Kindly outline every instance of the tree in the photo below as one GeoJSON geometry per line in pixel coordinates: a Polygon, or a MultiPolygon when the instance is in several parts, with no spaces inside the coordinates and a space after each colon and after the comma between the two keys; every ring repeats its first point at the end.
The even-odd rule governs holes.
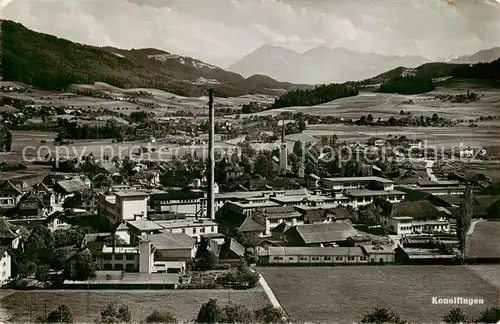
{"type": "Polygon", "coordinates": [[[371,312],[365,315],[361,321],[361,323],[375,323],[380,324],[385,323],[398,324],[402,324],[407,323],[401,319],[396,313],[385,308],[374,308],[371,312]]]}
{"type": "Polygon", "coordinates": [[[116,323],[131,322],[131,314],[129,310],[128,306],[123,304],[109,303],[105,309],[101,310],[101,323],[116,323]]]}
{"type": "Polygon", "coordinates": [[[156,310],[148,316],[145,320],[146,323],[177,323],[177,320],[173,314],[167,311],[160,311],[156,310]]]}
{"type": "Polygon", "coordinates": [[[45,225],[39,225],[33,229],[28,238],[25,245],[26,250],[29,251],[35,252],[39,250],[46,249],[53,249],[55,242],[53,234],[45,225]]]}
{"type": "Polygon", "coordinates": [[[252,312],[247,309],[244,305],[230,304],[223,308],[223,310],[225,314],[225,323],[251,323],[254,321],[252,312]]]}
{"type": "Polygon", "coordinates": [[[209,324],[214,323],[222,323],[226,322],[225,314],[223,309],[218,305],[216,299],[210,299],[208,302],[203,304],[200,309],[196,319],[196,323],[205,323],[209,324]]]}
{"type": "Polygon", "coordinates": [[[95,276],[96,266],[91,254],[90,251],[82,251],[75,256],[65,264],[64,274],[66,278],[73,280],[79,281],[83,281],[95,276]]]}
{"type": "Polygon", "coordinates": [[[450,324],[467,323],[468,323],[469,319],[469,316],[462,309],[458,308],[453,308],[443,317],[443,321],[450,324]]]}
{"type": "Polygon", "coordinates": [[[466,241],[467,239],[467,233],[470,227],[473,211],[473,196],[471,187],[467,185],[461,204],[457,213],[457,237],[459,241],[459,248],[465,256],[466,241]]]}
{"type": "Polygon", "coordinates": [[[271,305],[268,305],[268,306],[258,309],[254,312],[254,317],[256,322],[261,323],[269,324],[280,323],[285,323],[284,319],[283,321],[284,316],[283,311],[271,305]]]}
{"type": "Polygon", "coordinates": [[[496,307],[490,307],[483,311],[480,316],[476,321],[476,322],[483,323],[496,323],[500,321],[500,308],[496,307]]]}
{"type": "Polygon", "coordinates": [[[306,126],[306,122],[302,119],[301,118],[298,122],[298,127],[300,132],[304,132],[302,131],[306,130],[307,124],[306,126]]]}
{"type": "Polygon", "coordinates": [[[50,267],[48,265],[44,264],[40,264],[39,266],[38,264],[35,274],[35,279],[43,284],[45,287],[47,284],[51,279],[50,271],[50,267]]]}
{"type": "Polygon", "coordinates": [[[210,270],[215,268],[215,267],[218,263],[218,257],[212,253],[208,250],[208,244],[207,240],[203,240],[198,249],[196,253],[195,260],[196,268],[200,270],[210,270]]]}
{"type": "Polygon", "coordinates": [[[254,165],[254,169],[255,173],[262,176],[262,177],[266,177],[271,173],[272,167],[268,158],[262,153],[258,155],[254,165]]]}
{"type": "Polygon", "coordinates": [[[82,206],[83,202],[82,195],[79,193],[76,194],[65,199],[62,205],[63,208],[66,209],[73,209],[82,206]]]}
{"type": "Polygon", "coordinates": [[[2,151],[8,152],[11,150],[12,138],[12,134],[8,128],[4,125],[0,125],[0,152],[4,152],[2,151]]]}
{"type": "Polygon", "coordinates": [[[50,312],[46,317],[42,316],[37,318],[35,322],[44,323],[72,323],[73,321],[73,316],[68,306],[64,304],[61,304],[55,309],[50,312]]]}
{"type": "Polygon", "coordinates": [[[370,113],[367,117],[367,121],[371,123],[371,121],[372,123],[374,119],[372,115],[370,113]]]}
{"type": "Polygon", "coordinates": [[[293,148],[293,152],[296,157],[300,160],[302,159],[303,151],[303,145],[301,141],[296,141],[294,144],[293,148]]]}

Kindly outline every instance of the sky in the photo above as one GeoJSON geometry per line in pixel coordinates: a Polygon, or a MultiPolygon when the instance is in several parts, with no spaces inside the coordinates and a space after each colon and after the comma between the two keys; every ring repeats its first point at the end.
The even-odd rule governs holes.
{"type": "Polygon", "coordinates": [[[177,54],[191,56],[225,68],[264,44],[280,46],[302,52],[318,46],[341,47],[364,52],[399,55],[418,55],[428,58],[457,56],[500,45],[500,0],[363,0],[136,0],[0,0],[2,18],[17,21],[31,29],[91,45],[125,48],[137,48],[150,47],[162,49],[177,54]]]}

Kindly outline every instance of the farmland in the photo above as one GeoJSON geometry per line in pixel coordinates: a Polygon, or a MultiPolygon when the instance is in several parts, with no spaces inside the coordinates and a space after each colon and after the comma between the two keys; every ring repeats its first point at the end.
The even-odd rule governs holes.
{"type": "Polygon", "coordinates": [[[73,313],[75,322],[94,322],[99,319],[100,312],[109,302],[123,303],[128,305],[134,322],[142,321],[155,310],[169,311],[176,315],[178,320],[189,321],[195,318],[202,304],[213,298],[224,304],[230,301],[234,303],[243,304],[250,309],[256,309],[267,305],[269,301],[263,290],[259,288],[244,291],[224,290],[176,290],[154,291],[137,290],[123,291],[90,291],[88,296],[90,313],[87,313],[87,291],[33,291],[15,292],[3,298],[0,305],[0,320],[5,320],[12,317],[16,322],[27,322],[31,313],[32,319],[39,315],[43,315],[46,305],[48,312],[62,303],[67,305],[73,313]]]}
{"type": "Polygon", "coordinates": [[[476,316],[487,307],[498,306],[500,296],[497,288],[471,270],[460,266],[390,266],[348,266],[344,267],[308,267],[264,268],[259,269],[289,316],[299,322],[353,322],[361,320],[364,314],[375,307],[385,307],[393,310],[400,315],[402,319],[412,322],[437,322],[455,305],[440,305],[432,304],[432,297],[446,298],[455,296],[484,299],[484,305],[461,306],[472,316],[476,316]]]}

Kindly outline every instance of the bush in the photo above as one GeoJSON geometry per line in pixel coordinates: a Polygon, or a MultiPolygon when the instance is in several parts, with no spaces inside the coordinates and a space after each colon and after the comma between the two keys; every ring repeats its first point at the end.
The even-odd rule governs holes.
{"type": "Polygon", "coordinates": [[[148,316],[145,320],[146,323],[177,323],[177,321],[173,314],[169,312],[165,311],[161,312],[156,310],[153,313],[148,316]]]}
{"type": "Polygon", "coordinates": [[[50,312],[47,316],[48,317],[40,316],[36,318],[36,322],[41,323],[72,323],[73,321],[73,316],[68,306],[64,304],[61,304],[55,309],[50,312]]]}
{"type": "Polygon", "coordinates": [[[282,310],[274,307],[272,305],[268,305],[268,306],[262,308],[255,311],[254,313],[254,317],[256,322],[268,324],[275,323],[282,323],[286,322],[283,319],[284,315],[282,310]]]}
{"type": "Polygon", "coordinates": [[[443,317],[443,321],[450,324],[461,323],[468,323],[469,319],[469,316],[462,309],[458,308],[453,308],[455,309],[451,309],[449,313],[448,313],[443,317]]]}
{"type": "Polygon", "coordinates": [[[114,323],[131,322],[131,315],[129,309],[127,305],[119,304],[109,303],[106,308],[101,311],[101,323],[114,323]]]}
{"type": "Polygon", "coordinates": [[[374,308],[373,311],[365,315],[361,321],[361,323],[375,323],[380,324],[385,323],[402,324],[406,323],[406,322],[400,319],[399,315],[396,314],[396,313],[385,308],[374,308]]]}
{"type": "Polygon", "coordinates": [[[244,305],[230,304],[223,308],[224,313],[225,323],[250,323],[254,321],[252,312],[247,309],[244,305]]]}
{"type": "Polygon", "coordinates": [[[196,323],[208,323],[206,324],[215,323],[225,323],[225,316],[224,311],[217,303],[217,299],[210,299],[207,303],[203,304],[200,309],[196,319],[196,323]]]}
{"type": "Polygon", "coordinates": [[[480,316],[476,321],[476,322],[483,323],[496,323],[500,321],[500,308],[496,307],[491,307],[482,312],[480,316]]]}

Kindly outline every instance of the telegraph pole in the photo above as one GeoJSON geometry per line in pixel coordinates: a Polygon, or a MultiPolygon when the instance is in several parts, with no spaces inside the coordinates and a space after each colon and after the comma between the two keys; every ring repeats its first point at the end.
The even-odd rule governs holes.
{"type": "Polygon", "coordinates": [[[209,152],[208,157],[209,171],[209,175],[207,193],[207,214],[208,218],[212,220],[215,218],[214,211],[215,200],[214,193],[215,178],[214,175],[215,162],[214,157],[214,119],[213,94],[214,90],[209,88],[209,152]]]}

